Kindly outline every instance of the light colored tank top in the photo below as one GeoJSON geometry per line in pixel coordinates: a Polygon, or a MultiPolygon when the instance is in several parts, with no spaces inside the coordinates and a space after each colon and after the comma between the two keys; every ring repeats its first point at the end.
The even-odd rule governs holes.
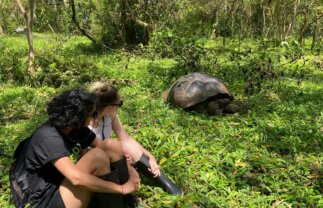
{"type": "Polygon", "coordinates": [[[102,140],[106,138],[111,138],[113,130],[112,129],[112,121],[110,117],[106,115],[100,120],[100,121],[97,127],[95,128],[94,128],[91,126],[88,127],[96,134],[97,138],[102,139],[102,140]]]}

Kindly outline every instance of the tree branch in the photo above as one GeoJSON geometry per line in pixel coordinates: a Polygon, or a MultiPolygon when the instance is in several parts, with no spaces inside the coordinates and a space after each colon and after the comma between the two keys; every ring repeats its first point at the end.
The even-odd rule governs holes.
{"type": "Polygon", "coordinates": [[[127,10],[126,14],[129,18],[137,24],[141,26],[150,30],[154,29],[153,28],[153,25],[145,22],[136,18],[132,13],[129,5],[128,0],[123,1],[125,2],[126,12],[127,10]]]}
{"type": "Polygon", "coordinates": [[[16,0],[17,4],[18,4],[19,8],[24,15],[26,12],[26,11],[21,2],[19,1],[21,0],[16,0]]]}
{"type": "MultiPolygon", "coordinates": [[[[73,22],[81,33],[89,39],[96,45],[98,44],[98,41],[89,33],[81,26],[77,19],[76,14],[75,4],[74,0],[70,0],[70,3],[72,11],[72,20],[73,22]]],[[[102,43],[100,43],[101,46],[105,48],[110,49],[109,47],[102,43]]]]}
{"type": "Polygon", "coordinates": [[[73,22],[84,36],[88,37],[94,44],[97,44],[97,42],[93,36],[88,33],[87,32],[84,28],[81,27],[77,19],[76,14],[75,4],[74,0],[70,0],[70,3],[72,11],[72,20],[73,22]]]}

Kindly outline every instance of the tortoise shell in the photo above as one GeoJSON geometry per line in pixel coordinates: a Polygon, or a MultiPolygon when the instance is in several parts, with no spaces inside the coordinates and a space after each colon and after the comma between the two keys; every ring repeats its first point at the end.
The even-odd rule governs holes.
{"type": "Polygon", "coordinates": [[[219,95],[230,97],[229,93],[221,80],[210,76],[206,74],[196,73],[190,73],[192,74],[185,75],[179,78],[170,88],[167,95],[166,101],[176,106],[179,106],[183,108],[187,108],[207,100],[212,97],[219,95]]]}

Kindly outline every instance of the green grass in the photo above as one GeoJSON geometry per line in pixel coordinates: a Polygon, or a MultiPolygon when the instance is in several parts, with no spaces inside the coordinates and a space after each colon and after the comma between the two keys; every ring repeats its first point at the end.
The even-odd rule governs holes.
{"type": "MultiPolygon", "coordinates": [[[[128,132],[157,157],[163,170],[178,184],[184,189],[185,194],[182,198],[168,195],[159,188],[143,184],[138,192],[143,204],[149,207],[185,207],[270,207],[279,203],[279,207],[323,207],[322,193],[323,189],[322,176],[323,150],[323,70],[314,67],[308,62],[309,73],[302,79],[292,76],[285,76],[272,81],[265,81],[261,92],[248,96],[243,94],[243,84],[235,66],[226,53],[219,56],[218,71],[213,69],[208,72],[214,75],[218,73],[225,81],[230,92],[243,101],[245,108],[242,113],[220,117],[211,117],[195,113],[186,112],[164,103],[161,95],[177,77],[172,77],[172,71],[177,70],[175,61],[171,59],[151,59],[120,50],[104,53],[94,51],[89,42],[85,38],[73,37],[59,47],[54,36],[38,34],[35,40],[35,48],[45,56],[53,49],[45,48],[46,44],[52,44],[57,53],[52,57],[60,56],[61,66],[75,66],[73,62],[82,62],[86,71],[79,73],[88,73],[92,79],[99,78],[90,73],[93,68],[100,77],[110,80],[116,80],[125,102],[119,113],[128,132]]],[[[31,134],[37,126],[46,120],[46,104],[50,98],[62,90],[75,86],[87,86],[91,80],[71,82],[56,88],[49,84],[18,83],[8,80],[0,84],[0,149],[4,150],[5,155],[0,157],[0,207],[13,207],[11,199],[7,172],[11,163],[11,156],[18,141],[31,134]]],[[[24,37],[4,37],[0,42],[5,44],[5,50],[26,50],[24,37]]],[[[311,60],[321,58],[307,53],[311,60]]],[[[207,47],[213,48],[212,42],[206,42],[207,47]]],[[[245,44],[254,45],[251,39],[245,44]]],[[[234,43],[228,42],[228,47],[233,47],[234,43]]],[[[278,51],[282,49],[273,48],[278,51]]]]}

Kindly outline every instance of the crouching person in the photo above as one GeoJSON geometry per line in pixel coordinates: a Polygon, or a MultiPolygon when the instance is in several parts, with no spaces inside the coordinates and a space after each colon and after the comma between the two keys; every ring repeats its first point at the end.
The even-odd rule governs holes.
{"type": "Polygon", "coordinates": [[[114,132],[121,143],[123,152],[130,163],[137,169],[139,173],[155,185],[161,187],[170,194],[179,195],[183,195],[183,190],[170,179],[166,175],[160,168],[155,157],[146,149],[133,138],[129,135],[123,126],[122,123],[117,114],[118,110],[123,104],[121,97],[117,88],[103,81],[95,82],[91,85],[89,90],[94,93],[95,93],[98,99],[97,109],[98,115],[91,123],[89,127],[95,132],[97,137],[105,142],[110,141],[116,141],[110,138],[114,132]]]}
{"type": "MultiPolygon", "coordinates": [[[[26,139],[19,144],[14,155],[15,161],[10,170],[10,181],[14,202],[17,207],[23,207],[28,203],[32,207],[43,208],[47,208],[51,207],[56,208],[71,208],[88,207],[92,197],[98,197],[99,194],[107,194],[105,207],[124,207],[121,196],[132,192],[139,188],[140,182],[138,175],[135,169],[125,163],[119,162],[124,160],[121,145],[117,142],[103,142],[97,139],[94,133],[87,127],[96,113],[96,96],[82,89],[75,89],[66,91],[53,98],[48,105],[47,109],[48,115],[48,120],[35,131],[32,136],[26,139]],[[128,178],[123,184],[120,184],[120,178],[128,178]],[[87,151],[81,151],[85,149],[91,149],[87,151]],[[117,167],[112,165],[117,163],[117,167]]],[[[98,207],[103,205],[96,205],[92,199],[91,206],[98,207]]]]}

